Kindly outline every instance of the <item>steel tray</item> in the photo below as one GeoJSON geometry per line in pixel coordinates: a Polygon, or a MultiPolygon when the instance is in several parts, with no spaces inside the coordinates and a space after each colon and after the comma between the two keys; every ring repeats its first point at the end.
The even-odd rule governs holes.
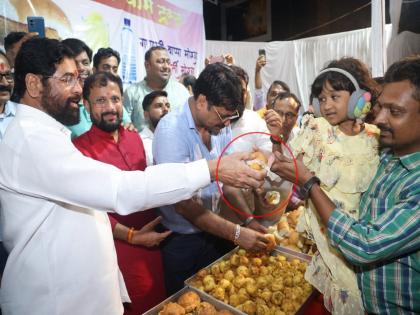
{"type": "Polygon", "coordinates": [[[149,310],[142,315],[157,315],[164,307],[164,306],[170,302],[176,302],[180,296],[188,291],[193,291],[197,293],[200,297],[202,301],[205,301],[213,305],[218,310],[224,309],[229,310],[232,314],[237,315],[246,315],[235,308],[218,300],[204,292],[201,291],[193,287],[185,287],[149,310]]]}
{"type": "MultiPolygon", "coordinates": [[[[294,251],[277,245],[271,253],[271,255],[278,255],[280,254],[286,257],[287,260],[297,259],[310,263],[312,256],[294,251]]],[[[192,289],[196,292],[200,292],[202,295],[210,298],[217,301],[227,309],[234,309],[236,314],[247,315],[230,305],[214,298],[214,297],[203,291],[196,288],[191,285],[192,281],[196,276],[195,274],[189,278],[185,282],[186,286],[192,289]]],[[[306,307],[316,296],[318,292],[314,289],[312,292],[294,315],[303,315],[306,307]]],[[[239,250],[241,248],[237,247],[218,259],[206,267],[205,269],[209,268],[213,265],[227,259],[239,250]]]]}

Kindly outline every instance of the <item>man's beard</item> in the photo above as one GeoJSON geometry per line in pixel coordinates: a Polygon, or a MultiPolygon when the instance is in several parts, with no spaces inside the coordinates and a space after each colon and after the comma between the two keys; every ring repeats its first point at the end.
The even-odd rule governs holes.
{"type": "Polygon", "coordinates": [[[92,123],[98,128],[106,132],[113,132],[118,129],[122,122],[122,119],[120,113],[116,112],[105,112],[101,114],[101,118],[102,119],[98,120],[92,117],[92,123]],[[117,115],[117,120],[114,122],[108,122],[104,120],[104,116],[109,114],[113,114],[117,115]]]}
{"type": "Polygon", "coordinates": [[[62,105],[63,101],[59,99],[59,95],[52,95],[49,85],[44,88],[42,95],[41,104],[48,114],[58,121],[64,125],[69,126],[74,125],[79,123],[80,117],[79,108],[73,108],[71,105],[72,102],[76,103],[76,104],[80,102],[81,97],[77,95],[67,98],[64,103],[64,106],[62,105]]]}
{"type": "Polygon", "coordinates": [[[220,133],[222,129],[226,127],[225,125],[219,125],[221,126],[217,126],[210,128],[206,128],[209,133],[214,136],[216,136],[220,133]]]}
{"type": "Polygon", "coordinates": [[[390,142],[391,141],[393,140],[394,134],[394,130],[380,123],[379,122],[376,126],[380,129],[380,132],[381,134],[385,132],[389,134],[388,138],[391,138],[387,141],[389,142],[385,141],[384,140],[380,135],[379,139],[379,142],[380,148],[390,147],[392,146],[390,142]]]}
{"type": "Polygon", "coordinates": [[[152,126],[153,126],[154,130],[155,130],[159,122],[166,114],[166,113],[164,114],[157,119],[150,117],[150,121],[152,126]]]}

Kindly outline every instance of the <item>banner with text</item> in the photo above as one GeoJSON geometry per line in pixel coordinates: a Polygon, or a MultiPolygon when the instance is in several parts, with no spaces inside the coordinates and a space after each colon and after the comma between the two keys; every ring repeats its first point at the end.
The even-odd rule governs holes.
{"type": "Polygon", "coordinates": [[[26,16],[43,16],[45,20],[46,36],[52,38],[62,38],[75,37],[84,41],[90,46],[94,53],[101,47],[110,47],[118,51],[122,57],[119,72],[125,83],[140,81],[146,75],[143,64],[145,52],[152,46],[161,46],[167,48],[171,61],[173,78],[179,78],[184,72],[197,76],[204,66],[205,34],[201,0],[184,0],[180,1],[172,0],[64,0],[0,0],[0,36],[2,45],[5,36],[12,31],[27,31],[26,16]]]}

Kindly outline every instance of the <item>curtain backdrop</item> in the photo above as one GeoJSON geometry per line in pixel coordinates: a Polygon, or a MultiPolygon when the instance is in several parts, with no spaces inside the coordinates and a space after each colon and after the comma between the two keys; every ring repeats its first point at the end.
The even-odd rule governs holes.
{"type": "MultiPolygon", "coordinates": [[[[206,55],[220,55],[226,53],[232,53],[235,59],[235,63],[246,70],[250,78],[250,87],[253,92],[254,86],[255,63],[258,56],[258,49],[265,49],[267,57],[267,64],[262,71],[263,90],[266,92],[272,81],[277,80],[281,80],[287,83],[291,89],[301,100],[305,110],[307,109],[309,102],[310,86],[316,75],[330,60],[340,58],[345,56],[358,58],[372,67],[370,46],[371,40],[371,28],[364,29],[308,38],[293,41],[258,42],[206,41],[206,55]]],[[[386,25],[386,41],[388,44],[392,29],[391,25],[386,25]]]]}

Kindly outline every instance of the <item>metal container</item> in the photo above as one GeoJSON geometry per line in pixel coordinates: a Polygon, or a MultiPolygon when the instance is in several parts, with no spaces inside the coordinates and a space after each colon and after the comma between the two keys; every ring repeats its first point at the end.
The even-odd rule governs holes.
{"type": "Polygon", "coordinates": [[[279,245],[277,245],[274,249],[274,251],[280,252],[287,257],[287,255],[291,255],[295,257],[292,258],[297,258],[303,261],[310,262],[313,256],[290,249],[279,245]]]}
{"type": "Polygon", "coordinates": [[[177,302],[178,298],[185,293],[189,291],[193,291],[197,293],[200,297],[202,301],[205,301],[213,305],[218,311],[224,309],[229,311],[235,315],[246,315],[235,308],[218,300],[211,296],[193,287],[185,287],[154,307],[143,314],[144,315],[156,315],[163,309],[165,305],[171,302],[177,302]]]}
{"type": "MultiPolygon", "coordinates": [[[[312,260],[312,256],[294,251],[283,247],[277,246],[271,253],[272,256],[281,255],[285,256],[287,260],[298,259],[308,263],[312,260]]],[[[199,292],[203,295],[218,301],[220,303],[226,307],[224,308],[231,310],[232,308],[235,310],[235,314],[247,315],[244,313],[230,305],[216,299],[212,296],[207,293],[192,286],[193,280],[196,276],[196,274],[186,280],[185,281],[185,285],[190,288],[195,290],[195,292],[199,292]]],[[[298,310],[295,314],[300,315],[304,314],[305,308],[317,295],[317,291],[313,290],[312,292],[298,310]]],[[[223,260],[226,260],[241,248],[237,247],[215,261],[204,269],[207,269],[223,260]]]]}

